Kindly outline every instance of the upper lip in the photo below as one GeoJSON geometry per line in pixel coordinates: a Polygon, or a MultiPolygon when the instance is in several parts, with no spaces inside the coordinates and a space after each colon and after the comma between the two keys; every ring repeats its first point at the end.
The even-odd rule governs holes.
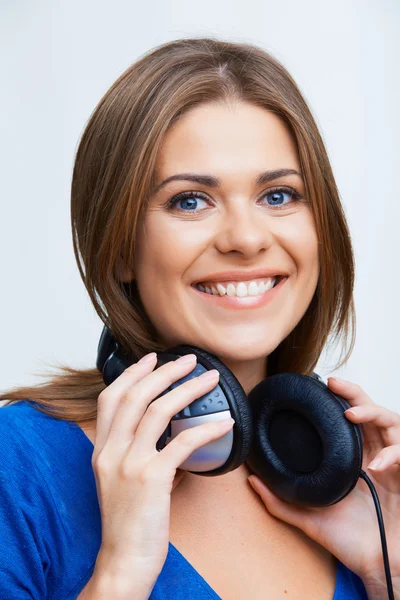
{"type": "Polygon", "coordinates": [[[265,278],[279,276],[288,277],[288,274],[283,272],[278,269],[265,268],[251,271],[231,271],[217,272],[206,275],[193,281],[193,284],[197,284],[201,282],[213,281],[217,282],[228,281],[247,281],[259,278],[265,278]]]}

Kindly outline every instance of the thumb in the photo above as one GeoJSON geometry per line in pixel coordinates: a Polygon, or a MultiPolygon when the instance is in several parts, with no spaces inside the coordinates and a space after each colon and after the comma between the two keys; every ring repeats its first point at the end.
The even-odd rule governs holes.
{"type": "Polygon", "coordinates": [[[257,475],[252,475],[247,478],[250,484],[262,500],[270,514],[279,519],[304,531],[308,536],[313,538],[315,534],[315,514],[311,507],[302,507],[286,502],[275,495],[257,475]]]}
{"type": "Polygon", "coordinates": [[[171,491],[174,491],[177,486],[179,485],[185,476],[186,472],[185,470],[177,468],[176,471],[173,482],[171,491]]]}

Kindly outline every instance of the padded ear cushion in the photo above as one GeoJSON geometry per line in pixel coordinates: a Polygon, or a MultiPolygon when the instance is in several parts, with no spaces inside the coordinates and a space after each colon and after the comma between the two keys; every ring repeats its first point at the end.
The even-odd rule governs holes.
{"type": "Polygon", "coordinates": [[[198,475],[207,476],[214,476],[223,474],[233,470],[240,466],[246,460],[252,444],[253,436],[253,420],[250,406],[248,402],[247,397],[240,383],[231,371],[214,355],[198,347],[189,345],[180,345],[164,351],[170,354],[176,354],[180,355],[192,353],[196,355],[199,363],[208,370],[216,369],[220,372],[219,385],[227,400],[230,408],[231,414],[235,421],[233,428],[233,446],[229,457],[222,467],[208,471],[197,472],[198,475]]]}
{"type": "Polygon", "coordinates": [[[330,391],[325,384],[308,376],[291,373],[272,375],[258,384],[247,397],[254,417],[254,439],[247,461],[249,467],[280,499],[302,506],[314,507],[331,505],[343,499],[356,485],[362,465],[363,434],[361,426],[348,421],[343,413],[350,406],[347,401],[330,391]]]}

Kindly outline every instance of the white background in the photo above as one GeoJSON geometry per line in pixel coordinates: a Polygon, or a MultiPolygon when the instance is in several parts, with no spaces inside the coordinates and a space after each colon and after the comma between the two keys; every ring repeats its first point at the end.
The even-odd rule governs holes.
{"type": "MultiPolygon", "coordinates": [[[[86,0],[18,2],[3,0],[0,6],[1,93],[0,98],[1,205],[0,248],[2,281],[0,300],[1,315],[0,386],[2,390],[18,384],[38,383],[44,379],[33,374],[45,370],[48,363],[65,363],[78,368],[93,367],[102,324],[91,305],[75,264],[70,228],[69,195],[74,156],[81,133],[94,106],[121,73],[143,53],[162,42],[182,37],[211,35],[232,41],[255,43],[269,51],[289,69],[310,105],[328,150],[352,234],[357,264],[355,295],[357,315],[357,342],[351,359],[338,375],[360,384],[376,402],[398,411],[400,406],[398,387],[400,323],[398,267],[400,214],[397,176],[399,171],[399,45],[400,3],[396,0],[355,1],[287,0],[187,2],[178,0],[143,2],[86,0]]],[[[317,369],[326,380],[335,357],[330,354],[322,358],[317,369]]]]}

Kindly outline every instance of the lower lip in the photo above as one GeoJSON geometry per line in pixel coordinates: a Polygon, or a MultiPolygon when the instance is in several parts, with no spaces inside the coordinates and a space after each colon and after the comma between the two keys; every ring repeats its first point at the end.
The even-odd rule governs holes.
{"type": "Polygon", "coordinates": [[[206,301],[208,301],[226,308],[243,309],[263,307],[273,301],[289,277],[286,277],[279,282],[276,286],[267,292],[256,296],[249,296],[241,298],[236,296],[230,296],[226,295],[222,296],[202,292],[192,285],[192,289],[206,301]]]}

